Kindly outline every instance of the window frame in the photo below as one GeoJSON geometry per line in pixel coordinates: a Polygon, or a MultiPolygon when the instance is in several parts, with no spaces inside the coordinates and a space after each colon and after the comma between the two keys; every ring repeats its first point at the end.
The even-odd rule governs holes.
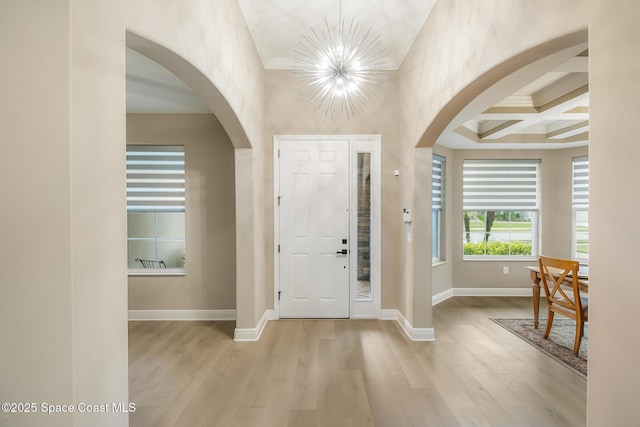
{"type": "Polygon", "coordinates": [[[186,276],[186,248],[187,244],[186,227],[187,218],[186,213],[186,155],[184,145],[150,144],[127,144],[126,148],[127,156],[126,170],[127,176],[127,222],[131,213],[152,213],[154,218],[153,225],[153,237],[130,237],[127,226],[127,268],[129,276],[186,276]],[[181,242],[184,249],[181,267],[154,268],[130,267],[129,246],[132,241],[145,241],[152,242],[156,255],[153,260],[157,261],[158,243],[163,242],[181,242]],[[183,238],[169,237],[162,237],[158,229],[159,215],[166,213],[183,213],[184,233],[183,238]],[[179,166],[162,166],[161,163],[142,166],[137,169],[131,166],[135,162],[148,161],[141,152],[150,152],[149,157],[159,157],[159,153],[171,157],[181,157],[181,162],[174,159],[171,163],[179,166]],[[157,168],[156,172],[141,172],[141,169],[150,169],[157,168]],[[147,183],[141,183],[140,180],[146,178],[147,183]],[[136,154],[142,159],[135,159],[136,154]]]}
{"type": "Polygon", "coordinates": [[[432,156],[432,236],[431,240],[432,248],[432,265],[442,263],[446,261],[446,256],[443,256],[443,248],[442,239],[444,226],[443,222],[445,206],[446,192],[446,157],[434,153],[432,156]],[[437,231],[433,224],[434,218],[437,222],[437,231]],[[433,253],[433,248],[437,248],[437,253],[433,253]],[[435,185],[439,181],[439,185],[435,185]]]}
{"type": "MultiPolygon", "coordinates": [[[[539,254],[541,205],[541,159],[467,159],[463,160],[463,196],[462,251],[462,261],[493,261],[497,260],[510,261],[528,261],[537,259],[539,254]],[[464,253],[466,241],[465,237],[464,212],[485,212],[485,222],[487,211],[504,212],[529,212],[531,216],[531,255],[469,255],[464,253]],[[467,175],[473,175],[473,166],[466,165],[478,165],[476,169],[488,169],[492,167],[503,169],[500,174],[508,177],[508,181],[495,177],[484,179],[497,184],[488,183],[486,187],[480,187],[480,184],[474,184],[474,178],[465,179],[467,175]],[[510,188],[508,182],[523,182],[525,186],[510,188]],[[491,192],[504,187],[496,200],[492,200],[491,197],[497,197],[491,192]],[[525,177],[532,174],[532,170],[527,173],[526,168],[535,170],[535,180],[525,177]],[[532,192],[531,182],[535,182],[535,188],[532,192]],[[519,179],[513,177],[522,174],[523,178],[519,179]],[[512,171],[504,170],[510,167],[514,168],[512,171]],[[528,189],[525,194],[522,189],[528,189]]],[[[511,236],[507,242],[512,243],[511,236]]]]}
{"type": "MultiPolygon", "coordinates": [[[[587,212],[587,223],[589,220],[589,161],[588,156],[577,156],[572,158],[572,251],[571,258],[583,264],[589,265],[589,256],[588,251],[586,257],[580,256],[577,249],[578,243],[577,229],[578,221],[578,212],[587,212]]],[[[589,244],[589,231],[587,225],[587,247],[589,244]]]]}

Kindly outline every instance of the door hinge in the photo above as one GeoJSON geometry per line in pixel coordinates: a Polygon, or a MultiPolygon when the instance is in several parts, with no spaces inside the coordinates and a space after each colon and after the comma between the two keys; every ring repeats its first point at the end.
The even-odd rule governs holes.
{"type": "Polygon", "coordinates": [[[281,196],[278,196],[277,199],[277,203],[279,207],[280,205],[281,196]]]}
{"type": "Polygon", "coordinates": [[[280,149],[278,149],[277,152],[277,157],[280,158],[280,149]]]}
{"type": "Polygon", "coordinates": [[[278,300],[282,299],[281,298],[281,295],[282,291],[278,291],[278,300]]]}
{"type": "Polygon", "coordinates": [[[280,246],[278,243],[278,247],[277,250],[278,248],[278,253],[280,253],[280,246]]]}

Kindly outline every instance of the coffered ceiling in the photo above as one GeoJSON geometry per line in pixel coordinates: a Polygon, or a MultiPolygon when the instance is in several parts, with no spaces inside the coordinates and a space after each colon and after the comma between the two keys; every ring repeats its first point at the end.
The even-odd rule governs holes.
{"type": "Polygon", "coordinates": [[[441,140],[443,144],[453,148],[564,148],[587,145],[589,125],[588,51],[584,51],[523,87],[511,95],[467,121],[441,140]]]}

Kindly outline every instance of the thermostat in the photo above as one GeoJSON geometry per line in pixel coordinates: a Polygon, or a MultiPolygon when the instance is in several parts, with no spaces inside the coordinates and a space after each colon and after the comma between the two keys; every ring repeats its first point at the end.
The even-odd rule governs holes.
{"type": "Polygon", "coordinates": [[[412,222],[411,211],[408,209],[404,208],[403,211],[403,222],[406,223],[410,223],[412,222]]]}

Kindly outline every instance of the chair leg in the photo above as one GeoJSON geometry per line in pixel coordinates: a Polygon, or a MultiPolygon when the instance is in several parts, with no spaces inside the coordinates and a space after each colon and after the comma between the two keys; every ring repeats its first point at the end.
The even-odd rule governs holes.
{"type": "Polygon", "coordinates": [[[553,321],[554,317],[554,313],[553,311],[549,311],[548,314],[547,324],[544,335],[544,338],[548,338],[549,334],[550,334],[551,328],[553,321]]]}
{"type": "Polygon", "coordinates": [[[575,341],[574,345],[573,354],[576,355],[578,354],[582,337],[583,333],[583,327],[584,323],[579,321],[580,320],[576,319],[576,330],[575,341]]]}

